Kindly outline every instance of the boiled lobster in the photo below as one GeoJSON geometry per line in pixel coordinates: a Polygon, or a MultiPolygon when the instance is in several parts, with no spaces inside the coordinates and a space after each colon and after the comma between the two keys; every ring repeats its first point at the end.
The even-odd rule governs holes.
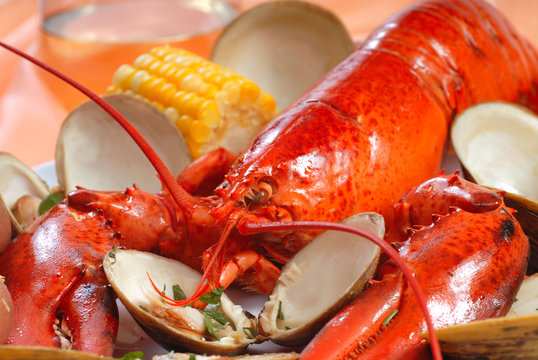
{"type": "MultiPolygon", "coordinates": [[[[200,197],[191,195],[176,183],[133,128],[118,119],[156,164],[156,168],[168,189],[155,196],[168,226],[165,231],[170,237],[151,245],[170,256],[185,260],[201,255],[204,273],[200,286],[190,298],[178,304],[191,302],[205,292],[220,286],[226,286],[238,278],[250,287],[266,291],[273,286],[279,271],[269,259],[284,262],[309,241],[317,231],[296,225],[295,221],[311,220],[335,222],[360,211],[378,211],[391,223],[394,217],[392,206],[407,189],[435,175],[438,171],[450,123],[453,116],[470,105],[481,101],[496,100],[516,101],[537,110],[535,85],[538,78],[538,56],[530,44],[516,34],[506,20],[489,5],[481,0],[465,1],[431,0],[416,5],[390,19],[386,24],[379,28],[346,59],[270,124],[254,141],[252,145],[232,166],[214,193],[200,197]],[[271,229],[267,225],[275,221],[282,222],[278,230],[255,236],[251,234],[271,229]],[[208,239],[200,246],[200,234],[208,239]]],[[[115,219],[109,213],[116,206],[103,206],[102,195],[88,190],[78,190],[61,207],[73,207],[74,213],[101,214],[110,221],[113,233],[129,227],[121,211],[115,219]]],[[[23,235],[14,244],[28,240],[27,250],[35,249],[34,245],[41,244],[45,250],[25,254],[27,260],[1,270],[7,278],[29,262],[40,258],[53,246],[23,235]]],[[[230,159],[211,153],[192,164],[187,173],[211,174],[210,168],[230,159]]],[[[42,330],[43,324],[26,322],[15,329],[21,342],[33,342],[25,337],[42,330]]],[[[50,308],[57,309],[66,298],[61,291],[50,298],[56,300],[50,308]]],[[[42,224],[58,210],[54,210],[29,230],[39,234],[42,224]]],[[[65,251],[73,245],[69,238],[53,244],[65,251]]],[[[505,273],[512,288],[517,288],[520,277],[505,273]]],[[[28,296],[12,284],[15,301],[28,296]]],[[[37,280],[33,286],[43,289],[51,286],[51,281],[37,280]]],[[[13,245],[0,260],[18,256],[13,245]]],[[[486,262],[487,269],[496,269],[499,265],[492,259],[486,262]]],[[[193,181],[193,189],[207,180],[202,176],[193,181]]],[[[471,218],[467,213],[455,212],[449,216],[471,218]]],[[[510,304],[510,293],[498,300],[510,304]]],[[[459,303],[458,311],[467,312],[466,304],[459,303]]],[[[500,217],[492,223],[500,225],[506,218],[500,217]]],[[[92,342],[101,334],[91,333],[92,342]]],[[[78,262],[67,268],[79,269],[78,262]]],[[[99,101],[98,97],[87,93],[93,100],[99,101]]],[[[412,330],[404,326],[401,334],[412,330]]],[[[526,256],[520,251],[514,257],[526,256]]],[[[81,301],[91,298],[84,294],[81,301]]]]}

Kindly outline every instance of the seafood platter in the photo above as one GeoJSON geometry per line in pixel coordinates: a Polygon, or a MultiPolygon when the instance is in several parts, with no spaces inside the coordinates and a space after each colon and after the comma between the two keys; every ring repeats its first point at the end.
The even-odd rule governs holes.
{"type": "Polygon", "coordinates": [[[105,94],[97,94],[4,42],[1,47],[47,70],[91,98],[73,109],[63,121],[53,162],[32,170],[9,152],[0,153],[0,342],[0,359],[188,359],[535,359],[538,351],[538,117],[538,52],[490,3],[480,0],[425,0],[393,15],[357,45],[341,22],[330,10],[302,1],[271,1],[244,11],[222,31],[208,60],[176,46],[159,46],[118,67],[105,94]]]}

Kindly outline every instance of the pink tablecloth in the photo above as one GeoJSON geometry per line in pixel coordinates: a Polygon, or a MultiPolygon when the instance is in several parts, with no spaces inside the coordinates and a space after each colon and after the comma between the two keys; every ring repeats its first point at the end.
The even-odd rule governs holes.
{"type": "MultiPolygon", "coordinates": [[[[11,153],[30,166],[34,166],[54,159],[56,139],[62,122],[66,114],[66,110],[43,82],[37,71],[32,65],[21,61],[15,56],[1,49],[0,57],[0,150],[11,153]]],[[[390,15],[413,2],[412,0],[353,0],[316,0],[315,2],[333,11],[339,16],[354,38],[359,40],[390,15]]],[[[0,39],[33,54],[37,52],[39,32],[38,0],[0,0],[0,39]]],[[[490,0],[511,19],[515,27],[538,45],[538,22],[535,17],[538,12],[538,0],[490,0]]],[[[244,0],[239,2],[241,8],[245,9],[258,4],[261,0],[244,0]]]]}

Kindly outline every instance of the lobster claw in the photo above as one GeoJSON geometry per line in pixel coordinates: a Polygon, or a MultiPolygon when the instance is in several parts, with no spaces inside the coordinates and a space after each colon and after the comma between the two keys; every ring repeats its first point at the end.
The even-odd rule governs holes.
{"type": "MultiPolygon", "coordinates": [[[[461,179],[453,181],[450,175],[435,178],[426,182],[405,196],[399,210],[408,215],[405,221],[413,220],[412,209],[423,210],[428,206],[421,201],[428,197],[440,215],[429,214],[429,223],[417,227],[403,238],[398,245],[399,255],[412,270],[424,293],[428,309],[436,328],[504,315],[510,309],[525,273],[529,251],[529,242],[523,231],[500,197],[496,208],[497,193],[461,179]],[[468,207],[469,211],[454,206],[458,204],[470,205],[475,197],[490,201],[484,205],[468,207]],[[436,189],[438,196],[434,196],[432,189],[436,189]],[[462,195],[462,199],[458,199],[458,193],[462,195]]],[[[416,299],[407,283],[402,283],[400,270],[388,261],[378,270],[382,280],[375,282],[332,319],[326,325],[302,353],[301,359],[336,359],[349,357],[364,359],[430,359],[426,341],[419,335],[426,330],[426,323],[416,299]],[[342,344],[337,351],[333,348],[336,342],[342,344]],[[367,330],[371,325],[374,330],[367,330]]]]}
{"type": "Polygon", "coordinates": [[[115,297],[102,270],[102,257],[117,241],[118,235],[97,212],[86,213],[69,208],[64,201],[52,209],[20,235],[0,256],[0,273],[6,274],[6,284],[12,296],[14,305],[15,324],[6,343],[10,344],[46,346],[69,348],[105,355],[112,354],[118,327],[118,321],[115,297]],[[28,266],[28,260],[32,258],[32,265],[28,266]]]}

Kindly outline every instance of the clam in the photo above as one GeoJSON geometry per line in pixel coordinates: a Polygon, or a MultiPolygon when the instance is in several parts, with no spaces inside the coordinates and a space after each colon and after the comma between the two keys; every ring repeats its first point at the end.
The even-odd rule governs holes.
{"type": "MultiPolygon", "coordinates": [[[[69,113],[61,128],[56,149],[56,169],[59,185],[67,193],[79,186],[97,190],[122,190],[135,184],[140,188],[148,192],[158,192],[161,188],[161,183],[154,168],[140,149],[122,127],[114,121],[108,114],[91,100],[82,104],[69,113]]],[[[114,94],[102,97],[112,106],[128,119],[150,144],[173,174],[177,174],[192,160],[183,138],[176,127],[167,119],[163,113],[153,106],[132,96],[126,95],[114,94]]]]}
{"type": "Polygon", "coordinates": [[[21,232],[38,214],[38,207],[40,202],[50,194],[50,190],[48,186],[34,171],[12,155],[8,153],[2,152],[0,156],[0,195],[1,199],[8,212],[15,235],[21,232]]]}
{"type": "Polygon", "coordinates": [[[451,131],[452,142],[457,155],[467,174],[479,184],[507,191],[524,197],[534,202],[538,202],[538,130],[538,117],[526,109],[518,105],[500,102],[488,102],[473,106],[462,112],[454,121],[451,131]]]}
{"type": "Polygon", "coordinates": [[[522,106],[503,102],[487,102],[470,107],[461,113],[454,121],[451,131],[451,136],[453,145],[467,178],[479,184],[508,192],[504,196],[507,205],[517,211],[515,216],[521,224],[531,243],[531,256],[528,273],[535,273],[538,269],[538,122],[538,117],[522,106]]]}
{"type": "Polygon", "coordinates": [[[225,28],[215,43],[211,55],[212,61],[232,69],[256,83],[275,98],[278,108],[282,109],[287,106],[315,82],[352,52],[354,45],[350,35],[343,24],[335,14],[315,4],[298,1],[276,1],[259,5],[244,12],[225,28]]]}
{"type": "Polygon", "coordinates": [[[204,312],[192,307],[174,307],[166,304],[151,284],[149,277],[167,295],[171,297],[182,293],[188,296],[193,293],[201,277],[199,273],[182,263],[152,254],[138,251],[113,249],[105,256],[104,263],[105,274],[119,298],[129,312],[141,325],[153,339],[167,349],[181,349],[198,353],[217,354],[233,354],[239,352],[250,343],[254,342],[256,325],[253,317],[223,294],[218,305],[204,312]]]}
{"type": "Polygon", "coordinates": [[[538,277],[535,275],[524,280],[515,302],[509,314],[505,317],[472,322],[467,324],[451,326],[436,330],[444,357],[448,359],[479,359],[483,360],[490,359],[523,359],[527,360],[536,359],[538,351],[538,277]]]}
{"type": "MultiPolygon", "coordinates": [[[[367,282],[374,275],[381,251],[378,246],[363,238],[355,235],[336,231],[326,231],[318,236],[294,256],[285,266],[269,299],[259,316],[258,325],[260,334],[279,344],[290,346],[305,345],[329,318],[333,316],[342,306],[361,292],[367,282]]],[[[361,213],[346,219],[344,223],[366,229],[382,239],[385,227],[382,215],[374,213],[361,213]]]]}

